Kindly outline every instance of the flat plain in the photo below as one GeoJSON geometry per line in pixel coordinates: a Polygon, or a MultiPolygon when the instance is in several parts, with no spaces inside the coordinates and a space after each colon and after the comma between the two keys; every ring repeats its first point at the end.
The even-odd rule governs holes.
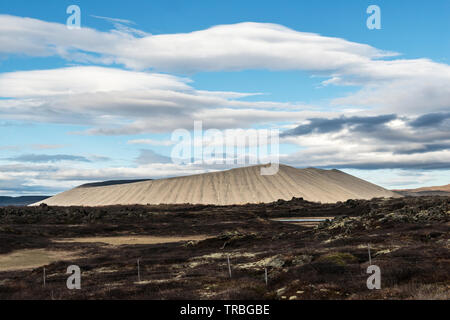
{"type": "Polygon", "coordinates": [[[32,207],[0,207],[0,299],[292,299],[450,299],[450,293],[450,236],[450,210],[448,197],[427,196],[385,199],[353,200],[331,204],[321,204],[297,198],[269,203],[225,206],[203,205],[147,205],[91,207],[56,207],[44,205],[32,207]],[[366,285],[370,248],[371,262],[381,268],[382,290],[369,290],[366,285]],[[67,267],[74,264],[81,268],[81,290],[67,290],[67,267]],[[276,221],[276,218],[327,218],[327,220],[304,224],[276,221]],[[264,275],[266,268],[268,275],[267,286],[264,275]],[[138,258],[140,270],[140,279],[137,273],[138,258]],[[231,279],[228,268],[228,258],[231,266],[231,279]],[[45,287],[43,281],[44,267],[46,279],[45,287]]]}

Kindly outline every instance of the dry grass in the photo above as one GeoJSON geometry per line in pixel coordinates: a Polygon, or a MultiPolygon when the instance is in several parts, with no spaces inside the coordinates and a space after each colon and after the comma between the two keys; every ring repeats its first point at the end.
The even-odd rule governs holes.
{"type": "Polygon", "coordinates": [[[20,270],[31,269],[46,265],[58,261],[70,259],[74,259],[78,258],[78,252],[72,251],[55,251],[43,249],[25,249],[23,250],[18,250],[8,254],[0,255],[0,271],[7,271],[20,270]]]}
{"type": "Polygon", "coordinates": [[[450,300],[450,285],[426,284],[408,284],[401,289],[411,295],[410,299],[419,300],[450,300]]]}
{"type": "Polygon", "coordinates": [[[104,243],[110,245],[116,246],[125,245],[148,244],[154,244],[171,243],[183,241],[198,241],[207,239],[209,237],[202,235],[196,236],[174,237],[139,236],[127,236],[105,237],[86,237],[72,238],[53,240],[53,242],[60,243],[104,243]]]}
{"type": "MultiPolygon", "coordinates": [[[[449,299],[450,284],[448,266],[450,262],[449,239],[449,199],[441,197],[416,198],[357,200],[334,204],[316,204],[297,199],[266,204],[224,207],[183,205],[171,206],[118,206],[99,208],[70,208],[48,207],[0,208],[0,253],[9,254],[22,250],[40,249],[34,257],[41,260],[49,250],[56,251],[55,262],[45,265],[47,278],[46,287],[37,284],[42,283],[42,269],[0,271],[0,299],[240,299],[364,299],[449,299]],[[337,217],[331,222],[323,223],[313,229],[271,220],[278,217],[337,217]],[[368,243],[370,244],[372,262],[381,268],[382,290],[367,290],[368,243]],[[67,268],[71,264],[79,265],[82,272],[82,290],[66,290],[67,268]],[[62,251],[79,252],[80,258],[73,261],[61,258],[62,251]],[[143,244],[130,242],[142,238],[156,238],[159,243],[143,244]],[[212,237],[203,241],[169,242],[195,239],[200,235],[212,237]],[[98,242],[103,239],[114,240],[117,245],[98,242]],[[228,256],[232,271],[231,280],[228,271],[228,256]],[[140,283],[137,273],[137,258],[140,266],[140,283]],[[122,243],[116,241],[124,237],[129,241],[122,243]],[[54,243],[54,239],[73,241],[54,243]],[[265,273],[267,267],[268,283],[266,287],[265,273]]],[[[28,262],[34,258],[28,255],[24,260],[28,262]]],[[[9,265],[24,265],[17,261],[9,265]]],[[[49,261],[37,261],[42,265],[49,261]]]]}
{"type": "Polygon", "coordinates": [[[314,227],[318,225],[325,219],[331,220],[335,218],[333,217],[278,217],[274,219],[271,220],[274,221],[288,223],[295,225],[297,225],[307,227],[314,227]],[[296,219],[301,219],[316,220],[318,221],[296,221],[296,219]]]}

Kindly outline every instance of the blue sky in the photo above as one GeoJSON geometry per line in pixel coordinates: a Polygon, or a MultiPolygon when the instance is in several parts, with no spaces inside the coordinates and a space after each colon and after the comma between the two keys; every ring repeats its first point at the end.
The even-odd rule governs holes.
{"type": "Polygon", "coordinates": [[[0,2],[0,195],[55,193],[85,182],[121,178],[154,178],[195,173],[220,168],[206,165],[178,166],[163,160],[171,154],[172,146],[167,143],[174,129],[190,127],[194,120],[202,120],[204,126],[218,129],[279,128],[282,133],[279,161],[298,167],[314,166],[326,168],[338,168],[388,188],[405,188],[449,183],[450,145],[449,58],[450,54],[448,1],[326,1],[126,1],[44,1],[34,2],[18,0],[0,2]],[[68,30],[65,26],[68,6],[74,4],[81,8],[81,31],[68,30]],[[366,8],[373,3],[381,8],[381,30],[368,30],[366,8]],[[427,125],[419,125],[421,119],[434,119],[427,125]]]}

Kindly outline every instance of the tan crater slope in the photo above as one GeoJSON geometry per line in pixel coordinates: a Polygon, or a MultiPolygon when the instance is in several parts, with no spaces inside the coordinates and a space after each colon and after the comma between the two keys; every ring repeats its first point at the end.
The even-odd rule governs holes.
{"type": "Polygon", "coordinates": [[[403,191],[414,192],[433,191],[437,191],[450,192],[450,184],[446,184],[448,185],[438,186],[424,187],[413,189],[404,189],[394,190],[397,191],[403,191]]]}
{"type": "Polygon", "coordinates": [[[447,185],[439,186],[424,187],[413,189],[405,189],[391,190],[405,196],[430,196],[434,195],[439,196],[450,196],[450,184],[447,185]]]}
{"type": "Polygon", "coordinates": [[[180,204],[184,203],[225,205],[253,203],[268,203],[280,199],[289,200],[293,197],[301,197],[309,201],[329,203],[351,199],[370,199],[376,197],[399,197],[400,195],[368,182],[337,170],[326,170],[311,168],[299,169],[284,165],[280,165],[278,172],[274,175],[264,176],[260,174],[261,165],[223,171],[165,179],[144,181],[114,185],[96,186],[81,186],[56,195],[35,204],[45,203],[49,205],[62,206],[92,206],[144,204],[180,204]]]}

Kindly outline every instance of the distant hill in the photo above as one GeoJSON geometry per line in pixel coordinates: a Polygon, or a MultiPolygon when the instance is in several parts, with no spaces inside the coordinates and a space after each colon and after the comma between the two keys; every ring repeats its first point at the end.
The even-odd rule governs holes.
{"type": "Polygon", "coordinates": [[[278,172],[273,175],[261,175],[261,165],[233,169],[225,171],[200,174],[188,176],[136,182],[90,184],[72,189],[35,204],[45,203],[49,205],[62,206],[91,206],[145,204],[182,204],[186,203],[199,204],[227,205],[253,203],[269,203],[280,199],[287,200],[300,197],[308,201],[316,202],[329,203],[351,199],[371,199],[377,197],[401,197],[401,195],[388,190],[338,170],[327,170],[311,168],[299,169],[280,164],[278,172]]]}
{"type": "Polygon", "coordinates": [[[450,184],[446,184],[448,185],[438,186],[424,187],[413,189],[406,189],[392,190],[405,196],[420,196],[435,195],[446,196],[450,196],[450,184]]]}
{"type": "Polygon", "coordinates": [[[24,196],[16,197],[0,196],[0,206],[26,206],[33,203],[47,199],[50,196],[24,196]]]}

